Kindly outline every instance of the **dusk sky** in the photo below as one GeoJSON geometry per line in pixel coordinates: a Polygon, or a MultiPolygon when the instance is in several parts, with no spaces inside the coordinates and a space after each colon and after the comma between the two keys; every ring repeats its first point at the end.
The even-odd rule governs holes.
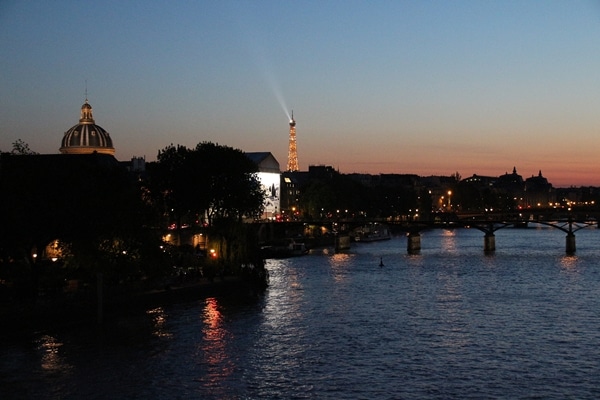
{"type": "Polygon", "coordinates": [[[111,134],[119,161],[140,155],[153,162],[159,150],[172,143],[193,147],[204,140],[248,151],[269,151],[286,169],[289,126],[287,112],[295,111],[299,168],[306,171],[309,165],[330,165],[345,173],[394,173],[428,175],[501,175],[515,168],[525,179],[541,171],[555,187],[600,185],[600,0],[538,1],[325,1],[0,1],[0,150],[8,152],[19,138],[39,153],[57,153],[64,132],[77,123],[86,92],[97,123],[111,134]]]}

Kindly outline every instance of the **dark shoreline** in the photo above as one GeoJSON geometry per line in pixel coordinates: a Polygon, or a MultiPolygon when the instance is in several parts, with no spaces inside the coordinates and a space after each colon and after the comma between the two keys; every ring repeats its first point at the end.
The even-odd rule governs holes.
{"type": "Polygon", "coordinates": [[[121,294],[112,296],[108,293],[104,293],[100,319],[97,297],[96,293],[85,298],[38,298],[35,302],[2,304],[0,310],[0,319],[4,328],[0,333],[0,336],[18,335],[23,332],[44,330],[72,325],[94,325],[103,326],[110,323],[112,319],[119,317],[138,315],[148,309],[176,303],[182,303],[200,300],[211,297],[226,296],[241,296],[257,298],[264,291],[241,277],[225,277],[212,280],[203,279],[178,285],[169,285],[162,289],[130,294],[121,294]]]}

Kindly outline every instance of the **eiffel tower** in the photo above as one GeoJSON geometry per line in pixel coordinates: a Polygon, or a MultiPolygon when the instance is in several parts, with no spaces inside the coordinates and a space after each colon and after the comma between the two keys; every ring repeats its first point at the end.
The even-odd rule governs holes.
{"type": "Polygon", "coordinates": [[[292,112],[291,119],[289,123],[290,128],[289,131],[289,143],[288,156],[287,171],[298,171],[299,169],[297,156],[296,137],[296,128],[295,130],[296,123],[293,116],[293,109],[292,112]]]}

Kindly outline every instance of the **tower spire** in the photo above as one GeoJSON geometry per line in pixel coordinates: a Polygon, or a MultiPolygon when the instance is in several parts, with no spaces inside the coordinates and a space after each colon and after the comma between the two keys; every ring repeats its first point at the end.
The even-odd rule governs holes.
{"type": "Polygon", "coordinates": [[[289,123],[290,128],[289,129],[289,141],[288,156],[287,171],[298,171],[299,169],[297,156],[296,139],[296,128],[295,130],[296,123],[293,116],[293,111],[292,109],[291,119],[289,123]]]}
{"type": "Polygon", "coordinates": [[[94,118],[93,117],[92,108],[88,101],[87,96],[85,101],[86,102],[82,105],[80,115],[80,121],[79,119],[80,124],[95,124],[94,118]]]}

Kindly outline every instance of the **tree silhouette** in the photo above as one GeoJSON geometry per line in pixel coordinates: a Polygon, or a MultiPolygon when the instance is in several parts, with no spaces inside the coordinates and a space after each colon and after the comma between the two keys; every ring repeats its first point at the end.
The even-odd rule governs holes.
{"type": "Polygon", "coordinates": [[[258,168],[241,150],[208,142],[201,142],[193,150],[180,145],[169,145],[158,153],[157,162],[149,167],[150,189],[166,214],[170,214],[173,222],[179,227],[186,224],[207,222],[211,226],[215,219],[229,219],[240,220],[244,216],[254,216],[261,213],[265,194],[262,190],[257,176],[258,168]]]}
{"type": "Polygon", "coordinates": [[[32,286],[36,287],[36,276],[44,255],[44,250],[50,242],[57,241],[63,245],[63,266],[73,273],[74,277],[86,280],[94,279],[97,272],[105,273],[107,278],[124,279],[132,275],[140,274],[141,257],[150,253],[138,249],[151,243],[158,249],[158,240],[151,240],[143,232],[144,222],[141,218],[145,215],[138,191],[128,173],[112,156],[99,154],[79,155],[19,155],[3,154],[0,163],[0,189],[2,193],[0,200],[0,249],[4,260],[21,260],[32,268],[32,286]]]}
{"type": "Polygon", "coordinates": [[[30,149],[28,144],[21,139],[16,140],[18,141],[13,142],[13,148],[11,153],[13,154],[20,155],[35,155],[40,153],[35,152],[30,149]]]}

